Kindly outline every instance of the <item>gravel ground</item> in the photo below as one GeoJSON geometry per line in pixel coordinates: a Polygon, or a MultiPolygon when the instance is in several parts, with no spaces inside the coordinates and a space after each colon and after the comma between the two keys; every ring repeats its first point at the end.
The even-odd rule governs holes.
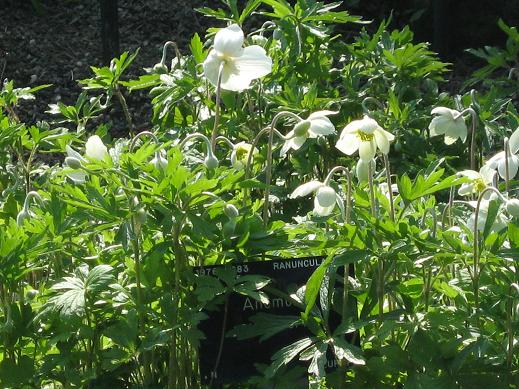
{"type": "MultiPolygon", "coordinates": [[[[100,13],[98,0],[65,0],[59,1],[39,0],[40,8],[36,8],[27,0],[0,0],[0,73],[5,62],[5,68],[2,77],[14,80],[16,86],[33,86],[52,83],[52,86],[39,92],[35,101],[25,102],[19,111],[21,119],[28,122],[51,118],[45,112],[48,103],[62,102],[73,105],[81,90],[77,81],[92,75],[89,66],[101,66],[102,46],[100,35],[100,13]]],[[[209,21],[194,10],[202,4],[204,0],[119,0],[119,27],[121,51],[134,51],[140,47],[139,55],[129,70],[130,77],[142,73],[142,68],[151,66],[160,61],[163,43],[173,39],[184,52],[192,35],[196,32],[203,34],[209,21]]],[[[148,122],[150,111],[145,92],[130,94],[128,101],[137,125],[148,122]]],[[[112,134],[117,135],[123,130],[124,122],[116,106],[109,116],[114,119],[112,134]]]]}

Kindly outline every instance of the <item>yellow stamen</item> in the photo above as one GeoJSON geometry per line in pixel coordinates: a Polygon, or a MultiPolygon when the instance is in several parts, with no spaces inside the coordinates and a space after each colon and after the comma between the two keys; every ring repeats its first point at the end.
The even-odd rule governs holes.
{"type": "Polygon", "coordinates": [[[487,186],[481,178],[479,178],[475,180],[474,179],[473,186],[476,192],[481,193],[487,186]]]}
{"type": "Polygon", "coordinates": [[[249,151],[248,149],[239,147],[236,151],[236,156],[237,160],[242,160],[248,157],[249,151]]]}
{"type": "Polygon", "coordinates": [[[374,135],[373,134],[369,134],[361,131],[358,131],[357,134],[358,138],[362,141],[368,142],[366,141],[372,141],[374,137],[374,135]]]}

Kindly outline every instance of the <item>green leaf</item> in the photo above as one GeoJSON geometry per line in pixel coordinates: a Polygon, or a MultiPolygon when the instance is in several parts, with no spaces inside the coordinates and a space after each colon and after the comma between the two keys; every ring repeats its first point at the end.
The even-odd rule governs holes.
{"type": "Polygon", "coordinates": [[[238,340],[251,339],[249,338],[259,337],[259,341],[261,342],[270,338],[278,333],[302,325],[301,320],[298,316],[284,315],[277,315],[261,312],[259,312],[250,318],[251,324],[243,324],[236,327],[229,332],[226,336],[235,336],[238,340]]]}
{"type": "Polygon", "coordinates": [[[356,346],[349,343],[340,337],[336,337],[338,338],[333,338],[333,347],[335,355],[339,360],[345,360],[355,365],[363,365],[366,363],[364,358],[362,354],[362,350],[356,346]]]}
{"type": "MultiPolygon", "coordinates": [[[[488,236],[491,231],[497,217],[500,206],[500,202],[497,200],[491,200],[489,203],[487,215],[485,222],[483,234],[483,240],[485,240],[488,236]]],[[[481,211],[478,217],[478,218],[481,217],[481,211]]]]}
{"type": "Polygon", "coordinates": [[[275,375],[279,368],[287,364],[291,361],[304,350],[311,346],[314,342],[312,338],[306,337],[295,342],[289,345],[284,347],[275,353],[272,358],[273,362],[266,371],[267,377],[271,378],[275,375]]]}
{"type": "Polygon", "coordinates": [[[202,42],[198,34],[196,32],[190,42],[190,49],[197,64],[203,63],[207,54],[204,51],[202,42]]]}
{"type": "Polygon", "coordinates": [[[306,284],[304,299],[306,304],[306,308],[303,317],[307,318],[314,306],[323,280],[327,270],[333,259],[333,256],[328,256],[321,264],[313,273],[310,277],[306,284]]]}

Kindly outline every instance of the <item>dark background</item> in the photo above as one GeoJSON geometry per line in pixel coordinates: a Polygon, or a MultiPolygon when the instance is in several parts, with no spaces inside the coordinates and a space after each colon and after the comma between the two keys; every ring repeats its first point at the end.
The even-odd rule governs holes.
{"type": "MultiPolygon", "coordinates": [[[[33,86],[41,84],[54,84],[51,88],[39,92],[39,100],[26,106],[25,120],[33,120],[41,118],[47,104],[59,101],[72,104],[80,91],[76,81],[91,75],[89,65],[100,66],[103,62],[102,28],[100,2],[112,3],[114,0],[0,0],[0,77],[14,80],[16,86],[33,86]]],[[[519,26],[519,0],[346,0],[341,7],[374,22],[365,28],[374,30],[382,19],[392,16],[392,28],[400,28],[410,23],[417,41],[431,42],[434,50],[440,53],[442,59],[454,63],[449,77],[454,80],[465,77],[484,63],[465,52],[465,48],[477,48],[486,45],[504,46],[506,36],[497,26],[497,19],[502,18],[508,25],[519,26]]],[[[213,0],[118,0],[119,47],[121,51],[142,49],[131,70],[133,74],[141,73],[143,67],[150,67],[160,61],[162,46],[167,40],[175,40],[184,52],[192,35],[197,31],[202,37],[207,27],[215,25],[215,21],[199,14],[193,9],[204,5],[217,7],[220,2],[213,0]]],[[[148,119],[144,111],[145,99],[138,94],[131,94],[129,104],[143,124],[148,119]]],[[[340,29],[346,40],[361,28],[357,25],[348,25],[340,29]]]]}

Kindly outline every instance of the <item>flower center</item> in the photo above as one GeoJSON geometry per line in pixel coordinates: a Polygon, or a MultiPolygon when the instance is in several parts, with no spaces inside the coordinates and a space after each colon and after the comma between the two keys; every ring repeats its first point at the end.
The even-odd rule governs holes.
{"type": "Polygon", "coordinates": [[[483,191],[487,187],[483,180],[484,179],[479,178],[475,180],[474,179],[473,187],[474,185],[474,190],[479,193],[483,191]]]}
{"type": "Polygon", "coordinates": [[[373,134],[369,134],[359,130],[358,132],[357,130],[357,136],[361,141],[365,142],[372,141],[374,137],[374,135],[373,134]]]}
{"type": "Polygon", "coordinates": [[[237,160],[243,160],[248,157],[248,149],[240,147],[236,151],[236,156],[237,160]]]}

